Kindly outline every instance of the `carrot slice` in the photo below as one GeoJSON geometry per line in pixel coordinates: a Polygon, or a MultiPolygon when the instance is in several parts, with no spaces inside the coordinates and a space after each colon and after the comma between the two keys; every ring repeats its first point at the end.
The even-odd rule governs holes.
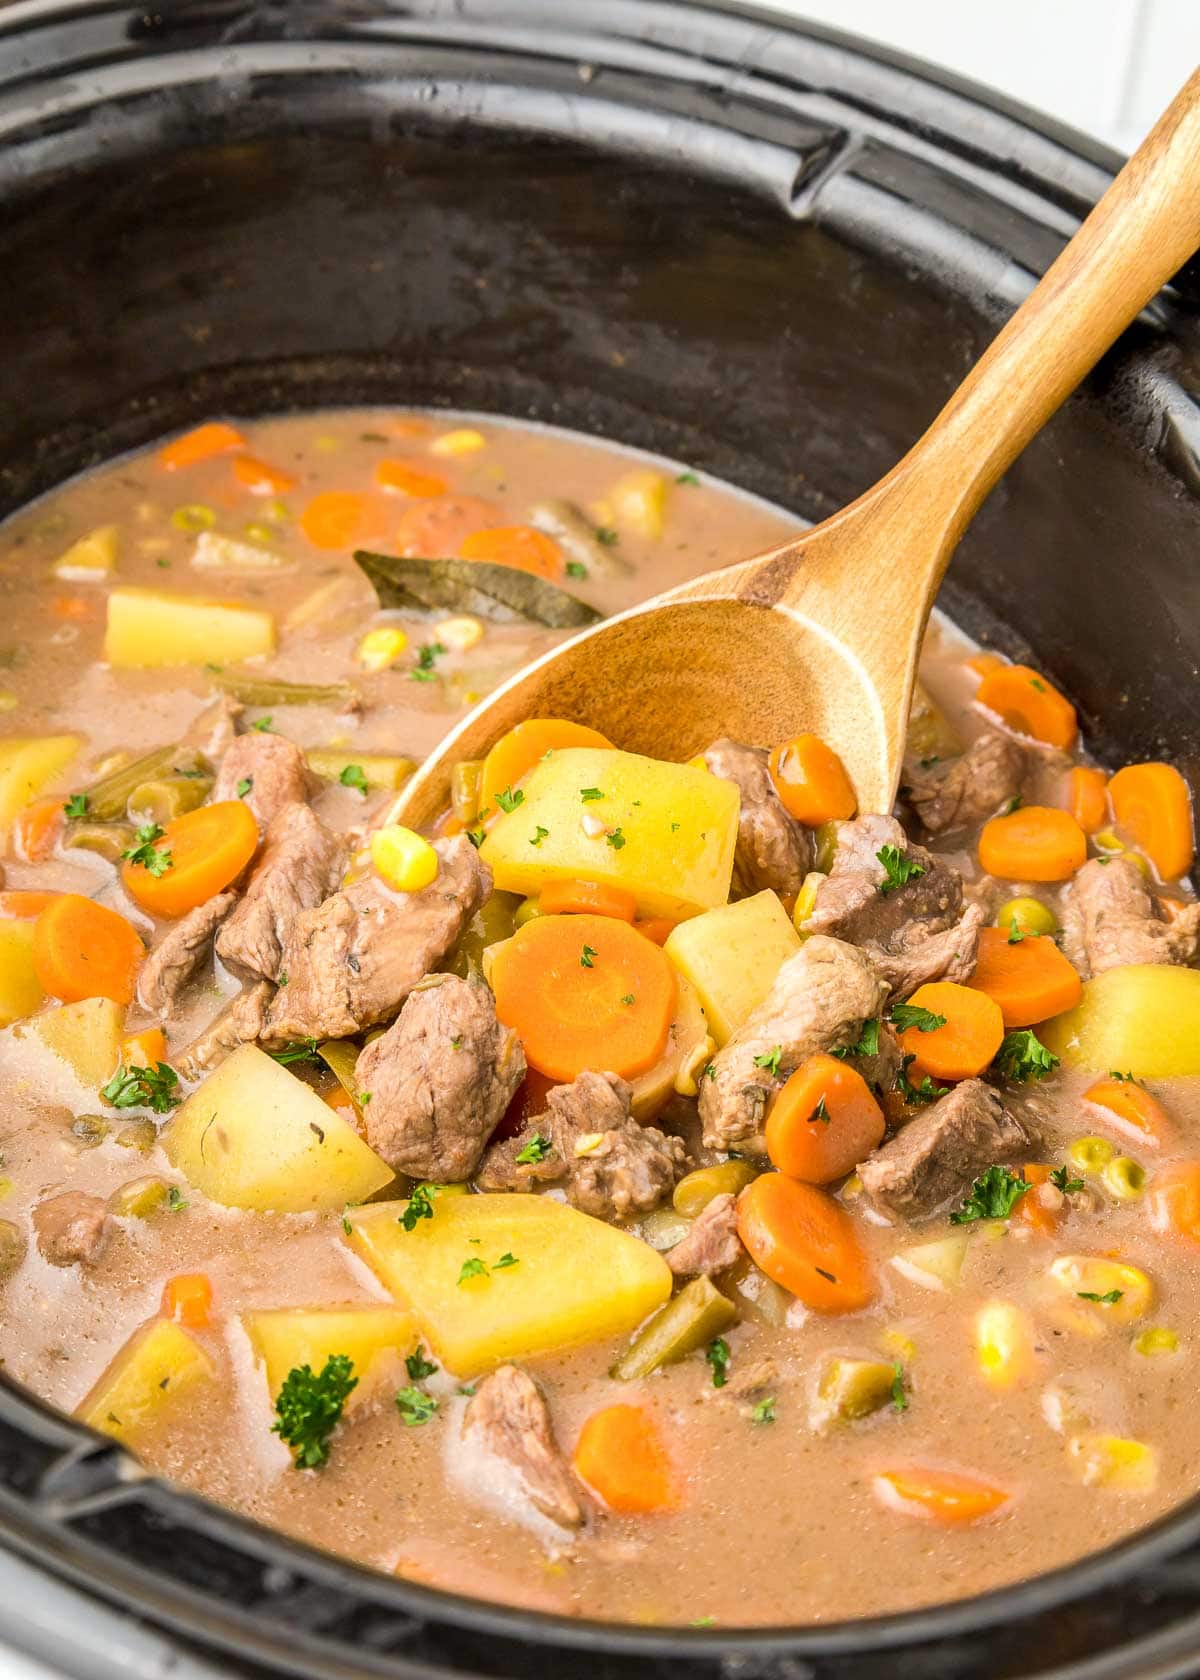
{"type": "Polygon", "coordinates": [[[845,1175],[882,1141],[886,1127],[882,1111],[860,1073],[845,1062],[822,1052],[808,1057],[790,1076],[769,1107],[765,1130],[767,1151],[772,1163],[788,1176],[813,1184],[826,1184],[845,1175]]]}
{"type": "Polygon", "coordinates": [[[1096,1104],[1119,1122],[1134,1130],[1144,1143],[1160,1147],[1172,1131],[1170,1119],[1164,1105],[1143,1086],[1128,1078],[1111,1076],[1095,1081],[1084,1093],[1084,1100],[1096,1104]]]}
{"type": "Polygon", "coordinates": [[[402,556],[434,558],[457,554],[463,541],[478,528],[498,524],[503,516],[500,508],[479,498],[464,496],[447,496],[434,499],[415,499],[402,513],[396,526],[396,543],[402,556]]]}
{"type": "Polygon", "coordinates": [[[753,1181],[741,1194],[736,1205],[739,1237],[761,1271],[818,1313],[833,1314],[857,1311],[874,1299],[875,1285],[868,1259],[849,1216],[825,1192],[779,1173],[765,1173],[753,1181]]]}
{"type": "Polygon", "coordinates": [[[203,1330],[210,1325],[213,1294],[212,1282],[204,1273],[177,1275],[167,1280],[162,1294],[162,1315],[192,1329],[203,1330]]]}
{"type": "Polygon", "coordinates": [[[610,1510],[626,1514],[644,1514],[676,1508],[679,1497],[671,1461],[652,1417],[641,1407],[618,1403],[591,1414],[585,1422],[572,1457],[574,1470],[610,1510]]]}
{"type": "Polygon", "coordinates": [[[996,714],[1013,730],[1063,750],[1070,750],[1076,738],[1077,722],[1075,708],[1043,675],[1028,666],[1013,663],[989,671],[983,677],[976,694],[978,703],[996,714]]]}
{"type": "Polygon", "coordinates": [[[140,1033],[127,1035],[122,1041],[121,1059],[124,1066],[129,1067],[155,1068],[161,1062],[166,1062],[168,1054],[166,1036],[160,1027],[144,1028],[140,1033]]]}
{"type": "Polygon", "coordinates": [[[623,922],[607,916],[543,916],[529,922],[496,951],[490,975],[499,1019],[520,1035],[529,1065],[565,1083],[587,1068],[609,1070],[625,1078],[647,1071],[663,1054],[676,1001],[676,984],[671,963],[662,951],[623,922]]]}
{"type": "Polygon", "coordinates": [[[769,773],[777,795],[791,816],[807,826],[816,827],[825,822],[852,818],[857,808],[857,799],[844,765],[838,754],[815,734],[805,733],[775,747],[769,757],[769,773]]]}
{"type": "Polygon", "coordinates": [[[84,622],[92,616],[94,608],[92,602],[82,597],[72,596],[57,596],[52,600],[50,610],[55,617],[66,621],[77,622],[84,622]]]}
{"type": "Polygon", "coordinates": [[[1113,776],[1109,788],[1115,820],[1149,859],[1164,881],[1187,875],[1194,860],[1193,818],[1189,788],[1179,771],[1167,763],[1152,762],[1124,767],[1113,776]]]}
{"type": "Polygon", "coordinates": [[[327,491],[319,493],[309,501],[299,521],[301,531],[313,546],[325,550],[348,549],[361,541],[367,518],[367,500],[362,494],[348,491],[327,491]]]}
{"type": "Polygon", "coordinates": [[[121,869],[124,885],[136,902],[153,915],[176,918],[206,901],[234,881],[254,855],[258,844],[257,821],[243,800],[235,799],[197,808],[171,821],[153,845],[158,854],[169,854],[170,864],[157,876],[141,862],[126,861],[121,869]]]}
{"type": "Polygon", "coordinates": [[[1040,1234],[1052,1235],[1057,1231],[1058,1217],[1055,1209],[1046,1205],[1038,1199],[1037,1188],[1050,1182],[1051,1166],[1043,1163],[1025,1163],[1020,1171],[1032,1189],[1022,1195],[1012,1211],[1009,1219],[1021,1222],[1040,1234]]]}
{"type": "Polygon", "coordinates": [[[237,429],[223,422],[208,422],[172,440],[160,449],[157,456],[158,465],[164,470],[171,472],[190,467],[221,454],[245,448],[246,440],[237,429]]]}
{"type": "Polygon", "coordinates": [[[236,482],[253,494],[262,496],[283,494],[292,489],[297,481],[292,475],[252,455],[246,454],[237,456],[232,463],[232,471],[236,482]]]}
{"type": "Polygon", "coordinates": [[[1103,770],[1088,766],[1074,766],[1069,772],[1067,781],[1066,808],[1088,836],[1105,826],[1108,820],[1108,774],[1103,770]]]}
{"type": "Polygon", "coordinates": [[[132,1002],[137,971],[144,955],[143,943],[130,922],[116,912],[78,894],[61,894],[41,912],[34,924],[32,948],[34,970],[43,991],[68,1003],[101,996],[123,1005],[132,1002]]]}
{"type": "Polygon", "coordinates": [[[444,495],[448,488],[446,480],[442,476],[399,459],[386,459],[379,462],[375,470],[375,482],[383,490],[417,499],[433,499],[444,495]]]}
{"type": "Polygon", "coordinates": [[[561,880],[548,882],[539,895],[539,906],[545,914],[592,914],[611,917],[633,924],[636,912],[636,899],[633,894],[617,887],[585,880],[561,880]]]}
{"type": "Polygon", "coordinates": [[[984,871],[1003,879],[1036,882],[1054,882],[1068,879],[1083,865],[1087,856],[1087,839],[1077,820],[1066,811],[1033,805],[988,820],[981,832],[978,851],[980,864],[984,871]]]}
{"type": "Polygon", "coordinates": [[[13,842],[16,855],[22,860],[33,863],[45,861],[53,853],[65,824],[62,796],[37,800],[19,812],[13,823],[13,842]]]}
{"type": "Polygon", "coordinates": [[[976,966],[968,985],[990,996],[1001,1009],[1006,1030],[1031,1027],[1076,1006],[1082,994],[1082,981],[1071,963],[1050,937],[1028,934],[1013,944],[1006,929],[986,927],[980,933],[976,966]]]}
{"type": "Polygon", "coordinates": [[[1003,668],[1006,662],[1001,656],[993,652],[984,651],[969,658],[964,662],[966,667],[980,677],[984,677],[996,670],[1003,668]]]}
{"type": "Polygon", "coordinates": [[[657,945],[663,946],[678,924],[668,917],[655,917],[634,922],[635,930],[657,945]]]}
{"type": "Polygon", "coordinates": [[[473,532],[462,541],[459,548],[460,557],[467,560],[486,561],[522,570],[551,581],[562,577],[564,563],[561,549],[552,537],[534,527],[520,525],[487,528],[473,532]]]}
{"type": "Polygon", "coordinates": [[[928,1031],[912,1025],[901,1031],[900,1041],[905,1054],[916,1058],[918,1072],[908,1075],[913,1080],[928,1073],[936,1079],[959,1080],[976,1076],[992,1062],[1004,1038],[1005,1024],[1000,1005],[983,991],[944,980],[923,985],[908,1000],[909,1006],[924,1009],[944,1018],[944,1024],[928,1031]]]}
{"type": "Polygon", "coordinates": [[[1177,1163],[1154,1178],[1146,1195],[1150,1222],[1155,1229],[1172,1234],[1200,1246],[1200,1159],[1177,1163]]]}
{"type": "Polygon", "coordinates": [[[489,815],[496,806],[497,796],[516,786],[548,752],[567,747],[609,748],[612,744],[596,730],[567,720],[534,718],[525,720],[503,735],[490,750],[484,760],[479,787],[479,811],[489,815]]]}
{"type": "Polygon", "coordinates": [[[14,889],[0,892],[0,919],[10,919],[33,920],[60,897],[61,893],[50,891],[14,889]]]}
{"type": "Polygon", "coordinates": [[[883,1471],[874,1477],[876,1494],[889,1507],[907,1514],[947,1525],[962,1525],[976,1521],[998,1510],[1010,1498],[1006,1491],[976,1478],[941,1470],[922,1468],[906,1468],[883,1471]]]}

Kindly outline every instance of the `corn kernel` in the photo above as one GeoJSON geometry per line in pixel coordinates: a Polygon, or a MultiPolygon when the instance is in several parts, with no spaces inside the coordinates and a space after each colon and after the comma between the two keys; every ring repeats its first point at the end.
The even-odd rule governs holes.
{"type": "Polygon", "coordinates": [[[1125,850],[1124,843],[1111,827],[1097,831],[1092,837],[1093,842],[1099,851],[1110,854],[1119,853],[1125,850]]]}
{"type": "Polygon", "coordinates": [[[826,878],[822,872],[810,871],[805,878],[795,903],[792,920],[796,931],[803,936],[805,924],[813,911],[818,890],[826,878]]]}
{"type": "Polygon", "coordinates": [[[482,640],[484,632],[482,624],[479,619],[469,616],[461,616],[442,620],[433,627],[433,637],[451,651],[462,652],[467,651],[476,646],[482,640]]]}
{"type": "Polygon", "coordinates": [[[1132,1345],[1135,1352],[1146,1357],[1151,1357],[1174,1354],[1179,1349],[1179,1339],[1176,1333],[1164,1327],[1152,1327],[1143,1331],[1137,1336],[1132,1345]]]}
{"type": "Polygon", "coordinates": [[[1134,1266],[1096,1256],[1061,1255],[1051,1263],[1047,1275],[1050,1281],[1071,1305],[1072,1313],[1084,1313],[1107,1326],[1130,1325],[1153,1308],[1155,1297],[1154,1284],[1146,1273],[1134,1266]]]}
{"type": "Polygon", "coordinates": [[[882,1347],[896,1359],[906,1364],[913,1363],[917,1354],[917,1346],[910,1336],[901,1331],[891,1329],[884,1332],[880,1338],[882,1347]]]}
{"type": "Polygon", "coordinates": [[[639,468],[626,473],[612,486],[609,494],[617,525],[645,538],[658,539],[663,533],[668,485],[668,481],[662,473],[650,468],[639,468]]]}
{"type": "Polygon", "coordinates": [[[1130,1201],[1140,1199],[1144,1193],[1146,1176],[1145,1169],[1137,1162],[1127,1156],[1116,1156],[1104,1166],[1101,1173],[1102,1182],[1109,1193],[1119,1200],[1130,1201]]]}
{"type": "Polygon", "coordinates": [[[857,1173],[853,1173],[846,1179],[841,1188],[840,1195],[843,1200],[854,1200],[861,1196],[863,1189],[861,1177],[857,1173]]]}
{"type": "Polygon", "coordinates": [[[0,1200],[6,1198],[11,1194],[14,1187],[13,1182],[9,1177],[0,1177],[0,1200]]]}
{"type": "Polygon", "coordinates": [[[386,885],[397,891],[416,892],[430,885],[437,877],[439,865],[438,854],[427,841],[410,829],[399,825],[392,825],[376,831],[371,837],[370,850],[372,864],[386,885]]]}
{"type": "Polygon", "coordinates": [[[360,641],[356,656],[359,664],[369,671],[380,671],[390,666],[408,647],[408,638],[404,631],[394,626],[386,626],[368,631],[360,641]]]}
{"type": "Polygon", "coordinates": [[[1123,1492],[1143,1493],[1152,1491],[1157,1484],[1159,1455],[1154,1447],[1136,1440],[1100,1433],[1089,1433],[1072,1438],[1067,1445],[1068,1456],[1077,1475],[1086,1486],[1100,1486],[1123,1492]]]}
{"type": "Polygon", "coordinates": [[[1028,1319],[1020,1309],[1008,1302],[998,1301],[984,1306],[975,1317],[975,1341],[977,1361],[984,1378],[994,1387],[1009,1388],[1026,1379],[1033,1371],[1032,1337],[1028,1319]]]}
{"type": "Polygon", "coordinates": [[[476,452],[486,446],[486,439],[482,433],[472,428],[457,428],[440,435],[433,440],[430,445],[431,452],[439,456],[458,457],[476,452]]]}
{"type": "Polygon", "coordinates": [[[61,579],[79,581],[95,581],[110,576],[115,569],[117,554],[118,526],[108,525],[96,529],[73,544],[54,564],[52,569],[55,576],[61,579]]]}
{"type": "Polygon", "coordinates": [[[1101,1137],[1089,1136],[1077,1140],[1069,1147],[1069,1156],[1073,1165],[1084,1172],[1100,1172],[1114,1158],[1116,1151],[1111,1142],[1101,1137]]]}
{"type": "Polygon", "coordinates": [[[593,1155],[599,1151],[604,1142],[604,1133],[597,1132],[582,1135],[577,1140],[574,1147],[574,1155],[580,1158],[593,1155]]]}

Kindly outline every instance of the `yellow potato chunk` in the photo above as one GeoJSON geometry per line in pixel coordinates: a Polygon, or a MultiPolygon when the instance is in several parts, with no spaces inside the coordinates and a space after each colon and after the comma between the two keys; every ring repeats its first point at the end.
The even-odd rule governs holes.
{"type": "Polygon", "coordinates": [[[69,1064],[80,1084],[91,1091],[100,1091],[120,1065],[125,1012],[123,1007],[106,998],[96,997],[58,1007],[41,1014],[27,1024],[26,1033],[69,1064]]]}
{"type": "Polygon", "coordinates": [[[35,972],[32,953],[33,921],[0,921],[0,1027],[6,1027],[34,1013],[45,1000],[45,995],[35,972]]]}
{"type": "Polygon", "coordinates": [[[350,1212],[350,1246],[367,1262],[399,1304],[410,1309],[438,1359],[453,1373],[469,1378],[505,1363],[628,1334],[670,1297],[672,1273],[661,1255],[630,1234],[543,1196],[522,1194],[434,1197],[432,1217],[417,1219],[409,1231],[400,1223],[406,1202],[379,1203],[350,1212]]]}
{"type": "Polygon", "coordinates": [[[308,1086],[253,1044],[244,1044],[223,1062],[176,1112],[161,1135],[167,1157],[196,1189],[221,1205],[282,1212],[329,1211],[366,1199],[392,1180],[392,1171],[343,1118],[308,1086]]]}
{"type": "Polygon", "coordinates": [[[646,539],[657,540],[663,533],[669,484],[666,475],[652,468],[636,468],[622,475],[611,487],[607,498],[619,529],[646,539]]]}
{"type": "Polygon", "coordinates": [[[0,822],[6,825],[74,759],[81,744],[80,737],[73,735],[43,737],[18,737],[0,738],[0,822]]]}
{"type": "Polygon", "coordinates": [[[135,1436],[140,1426],[168,1408],[176,1405],[180,1396],[216,1374],[211,1359],[197,1341],[172,1320],[158,1318],[141,1327],[120,1351],[76,1412],[87,1425],[123,1441],[135,1436]]]}
{"type": "Polygon", "coordinates": [[[1077,1007],[1038,1029],[1039,1037],[1067,1066],[1098,1070],[1119,1069],[1141,1078],[1162,1078],[1200,1074],[1200,970],[1166,965],[1130,965],[1108,969],[1084,984],[1082,998],[1077,1007]]]}
{"type": "Polygon", "coordinates": [[[1097,1256],[1061,1255],[1048,1268],[1047,1279],[1069,1307],[1071,1320],[1085,1322],[1090,1329],[1096,1324],[1107,1327],[1124,1327],[1132,1324],[1152,1310],[1156,1297],[1154,1285],[1148,1275],[1138,1267],[1097,1256]]]}
{"type": "Polygon", "coordinates": [[[104,657],[117,668],[162,667],[210,662],[232,663],[275,651],[275,623],[271,612],[238,603],[145,588],[121,587],[109,593],[104,657]]]}
{"type": "Polygon", "coordinates": [[[99,527],[78,540],[62,554],[51,568],[55,576],[63,581],[102,582],[112,574],[116,566],[118,542],[118,527],[114,524],[99,527]]]}
{"type": "Polygon", "coordinates": [[[974,1334],[977,1363],[984,1378],[993,1387],[1011,1389],[1034,1374],[1033,1330],[1027,1315],[1012,1303],[994,1300],[981,1308],[975,1319],[974,1334]]]}
{"type": "Polygon", "coordinates": [[[905,1278],[927,1289],[944,1291],[955,1287],[959,1284],[968,1246],[969,1239],[967,1231],[958,1230],[944,1237],[925,1243],[908,1246],[900,1253],[892,1257],[891,1265],[905,1278]]]}
{"type": "Polygon", "coordinates": [[[1121,1492],[1142,1493],[1153,1491],[1158,1481],[1159,1455],[1153,1446],[1133,1439],[1095,1432],[1073,1437],[1067,1444],[1068,1458],[1079,1479],[1087,1486],[1099,1486],[1121,1492]]]}
{"type": "Polygon", "coordinates": [[[367,1398],[378,1380],[418,1347],[419,1336],[411,1314],[395,1306],[383,1305],[268,1309],[243,1312],[240,1320],[264,1369],[269,1396],[273,1403],[291,1370],[306,1364],[318,1373],[331,1356],[344,1355],[351,1360],[358,1383],[347,1404],[350,1408],[367,1398]]]}
{"type": "Polygon", "coordinates": [[[584,879],[633,892],[639,914],[679,921],[727,902],[731,877],[740,799],[735,785],[689,765],[667,763],[612,749],[566,748],[555,751],[536,766],[521,785],[522,803],[500,817],[485,839],[479,853],[493,871],[497,890],[535,897],[549,881],[584,879]],[[540,827],[545,830],[536,847],[529,843],[540,827]]]}
{"type": "Polygon", "coordinates": [[[721,1047],[766,997],[783,962],[798,951],[802,942],[775,892],[765,890],[749,898],[711,910],[676,927],[663,947],[670,960],[696,991],[708,1019],[710,1033],[721,1047]]]}

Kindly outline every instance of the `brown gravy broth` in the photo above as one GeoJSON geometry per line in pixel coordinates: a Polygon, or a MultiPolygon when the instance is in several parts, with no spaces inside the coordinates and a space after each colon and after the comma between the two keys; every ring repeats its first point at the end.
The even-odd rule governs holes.
{"type": "MultiPolygon", "coordinates": [[[[644,1517],[598,1516],[579,1539],[553,1547],[465,1485],[455,1450],[465,1397],[444,1372],[428,1381],[442,1408],[425,1427],[401,1428],[388,1385],[353,1408],[322,1471],[294,1471],[237,1315],[250,1308],[384,1301],[383,1290],[343,1245],[337,1217],[246,1213],[214,1206],[182,1186],[183,1207],[122,1222],[96,1269],[47,1265],[31,1238],[30,1208],[46,1192],[70,1187],[107,1196],[143,1173],[173,1175],[158,1147],[144,1157],[108,1138],[90,1149],[71,1131],[72,1113],[97,1110],[94,1094],[45,1087],[38,1070],[9,1045],[1,1065],[4,1216],[30,1234],[28,1257],[0,1292],[0,1353],[8,1375],[67,1412],[76,1408],[132,1332],[156,1313],[166,1278],[203,1271],[214,1286],[214,1325],[202,1336],[219,1378],[141,1429],[134,1445],[147,1464],[211,1499],[365,1564],[461,1592],[588,1618],[726,1626],[835,1620],[960,1598],[1068,1562],[1145,1524],[1200,1489],[1191,1429],[1200,1257],[1148,1228],[1144,1202],[1105,1202],[1102,1217],[1070,1211],[1052,1245],[997,1223],[972,1226],[960,1286],[939,1293],[893,1268],[893,1254],[948,1227],[939,1219],[920,1232],[863,1219],[859,1230],[880,1277],[880,1296],[866,1312],[827,1319],[793,1304],[780,1324],[752,1305],[728,1335],[731,1378],[770,1358],[774,1421],[756,1421],[751,1400],[713,1386],[711,1367],[698,1354],[636,1385],[636,1399],[660,1420],[683,1486],[678,1510],[644,1517]],[[1067,1328],[1044,1308],[1044,1267],[1061,1251],[1116,1254],[1154,1279],[1158,1303],[1134,1328],[1067,1328]],[[871,1485],[881,1468],[934,1463],[1004,1485],[1011,1497],[996,1515],[971,1527],[939,1527],[882,1507],[871,1485]],[[898,1362],[908,1405],[821,1433],[810,1420],[820,1369],[830,1355],[898,1362]],[[1140,1493],[1086,1485],[1067,1463],[1064,1414],[1158,1450],[1157,1481],[1140,1493]],[[977,1311],[998,1299],[1029,1309],[1037,1325],[1032,1372],[1009,1389],[982,1380],[973,1334],[977,1311]],[[1178,1352],[1150,1358],[1133,1350],[1134,1335],[1150,1323],[1178,1334],[1178,1352]]],[[[119,582],[229,596],[272,609],[281,627],[279,649],[260,669],[298,682],[353,680],[365,703],[357,718],[318,706],[270,708],[273,728],[305,747],[420,756],[490,686],[555,640],[555,632],[489,627],[475,649],[436,656],[434,681],[412,680],[419,649],[433,638],[430,621],[380,613],[346,550],[316,550],[297,528],[297,513],[319,490],[370,490],[377,462],[392,455],[420,461],[515,524],[548,495],[590,507],[603,527],[611,483],[644,458],[560,433],[483,419],[353,411],[245,425],[251,451],[296,479],[282,496],[258,498],[232,484],[228,456],[167,476],[151,454],[128,458],[69,485],[0,528],[1,673],[6,734],[83,733],[87,744],[59,787],[82,785],[113,750],[144,750],[180,737],[212,695],[202,668],[118,672],[102,664],[103,588],[49,578],[49,567],[71,543],[102,525],[118,526],[119,582]],[[176,508],[211,508],[216,530],[270,547],[288,562],[280,573],[218,581],[189,564],[195,538],[171,523],[176,508]],[[354,662],[364,632],[400,623],[410,640],[395,669],[365,674],[354,662]],[[432,455],[430,440],[457,425],[481,430],[486,446],[459,458],[432,455]],[[317,620],[295,624],[296,608],[325,585],[338,584],[317,620]]],[[[661,462],[670,486],[663,536],[619,532],[628,579],[563,581],[607,612],[783,538],[795,525],[783,514],[661,462]]],[[[618,1344],[530,1361],[568,1453],[587,1415],[631,1393],[608,1375],[618,1344]]],[[[7,887],[67,888],[129,910],[108,865],[71,852],[34,865],[9,857],[7,887]]],[[[962,674],[963,642],[943,624],[929,636],[924,677],[964,735],[979,727],[962,674]]],[[[1121,1151],[1139,1151],[1082,1105],[1083,1077],[1057,1074],[1055,1161],[1081,1134],[1107,1134],[1121,1151]]],[[[1162,1156],[1190,1156],[1200,1129],[1197,1081],[1155,1085],[1171,1109],[1176,1139],[1162,1156]]],[[[314,804],[332,826],[359,824],[388,798],[327,784],[314,804]]],[[[219,979],[170,1030],[171,1047],[182,1045],[236,986],[219,979]]],[[[400,503],[373,492],[363,544],[387,551],[400,503]]],[[[951,858],[973,880],[974,855],[955,850],[951,858]]]]}

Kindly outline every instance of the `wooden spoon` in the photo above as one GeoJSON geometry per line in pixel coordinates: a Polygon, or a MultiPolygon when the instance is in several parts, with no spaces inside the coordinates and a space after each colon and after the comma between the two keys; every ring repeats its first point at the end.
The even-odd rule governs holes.
{"type": "Polygon", "coordinates": [[[880,482],[832,518],[765,554],[702,576],[573,638],[515,674],[450,732],[408,786],[400,820],[427,827],[449,806],[450,769],[459,760],[481,758],[502,734],[525,717],[552,716],[588,723],[625,749],[671,760],[686,760],[722,734],[763,746],[812,730],[841,753],[864,811],[890,812],[897,787],[920,644],[938,586],[965,527],[1004,471],[1155,293],[1200,246],[1200,77],[1197,70],[1059,256],[918,442],[880,482]]]}

